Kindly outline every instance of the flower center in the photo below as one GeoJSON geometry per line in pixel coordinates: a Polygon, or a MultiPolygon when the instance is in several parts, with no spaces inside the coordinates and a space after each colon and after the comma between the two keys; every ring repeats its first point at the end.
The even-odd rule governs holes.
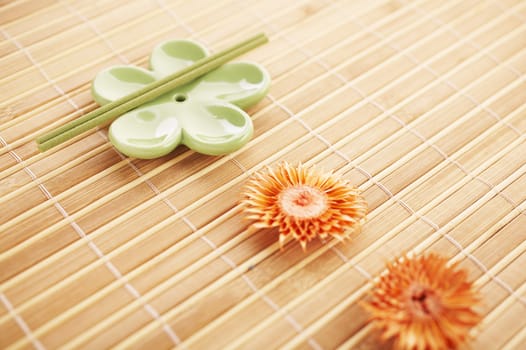
{"type": "Polygon", "coordinates": [[[433,317],[437,316],[441,309],[441,304],[440,299],[433,290],[427,288],[419,285],[415,285],[410,288],[409,308],[412,314],[418,317],[424,318],[427,317],[433,317]]]}
{"type": "Polygon", "coordinates": [[[327,209],[327,195],[319,189],[304,185],[292,187],[286,189],[280,194],[279,201],[280,206],[287,215],[302,219],[313,218],[317,217],[324,213],[327,209]]]}

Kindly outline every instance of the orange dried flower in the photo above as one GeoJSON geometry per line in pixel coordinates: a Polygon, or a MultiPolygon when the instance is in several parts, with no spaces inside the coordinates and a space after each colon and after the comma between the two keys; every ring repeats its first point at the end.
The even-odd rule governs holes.
{"type": "Polygon", "coordinates": [[[454,349],[467,339],[470,329],[480,321],[481,317],[473,309],[480,299],[471,282],[467,280],[467,271],[457,268],[457,263],[447,267],[448,260],[435,254],[430,255],[413,258],[402,257],[393,263],[387,264],[387,273],[381,276],[371,292],[372,296],[371,300],[362,304],[371,314],[371,319],[375,327],[381,330],[383,340],[394,338],[394,349],[428,350],[454,349]]]}
{"type": "Polygon", "coordinates": [[[300,242],[304,251],[308,242],[317,237],[324,238],[331,236],[341,240],[348,238],[349,234],[355,230],[359,230],[367,212],[367,205],[359,190],[345,180],[335,177],[332,172],[323,174],[311,167],[300,164],[296,167],[284,162],[273,168],[268,167],[264,170],[255,174],[246,184],[242,202],[245,206],[244,211],[248,213],[247,218],[255,221],[251,227],[260,228],[279,227],[280,234],[279,239],[281,247],[287,237],[291,236],[300,242]]]}

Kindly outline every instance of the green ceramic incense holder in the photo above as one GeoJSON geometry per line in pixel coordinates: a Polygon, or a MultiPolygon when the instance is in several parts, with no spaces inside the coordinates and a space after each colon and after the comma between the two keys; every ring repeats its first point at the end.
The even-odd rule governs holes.
{"type": "MultiPolygon", "coordinates": [[[[122,115],[111,124],[109,131],[110,142],[122,153],[133,158],[151,159],[166,155],[182,144],[197,152],[209,155],[220,155],[230,153],[240,148],[249,141],[253,133],[253,124],[248,114],[243,110],[259,102],[266,94],[270,85],[270,77],[264,68],[257,64],[246,62],[235,62],[226,64],[211,72],[185,85],[175,89],[122,115]]],[[[101,71],[94,79],[92,85],[92,95],[96,102],[102,106],[140,89],[152,82],[174,73],[209,55],[208,51],[198,43],[188,40],[173,40],[161,44],[154,48],[150,58],[150,70],[134,66],[114,66],[101,71]]]]}

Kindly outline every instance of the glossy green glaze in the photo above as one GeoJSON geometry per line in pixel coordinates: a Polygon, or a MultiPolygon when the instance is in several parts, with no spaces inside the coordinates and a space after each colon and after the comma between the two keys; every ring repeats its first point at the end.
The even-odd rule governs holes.
{"type": "MultiPolygon", "coordinates": [[[[119,151],[131,157],[147,159],[160,157],[169,153],[179,145],[183,144],[200,153],[211,155],[227,154],[240,148],[251,138],[253,131],[252,121],[243,109],[260,101],[266,94],[270,85],[270,78],[265,69],[255,63],[238,62],[227,64],[193,81],[135,109],[121,116],[112,123],[109,130],[110,140],[119,151]]],[[[118,99],[156,80],[173,73],[207,56],[207,50],[193,41],[185,40],[164,42],[154,49],[150,58],[150,70],[132,66],[114,66],[100,72],[95,78],[92,84],[92,94],[96,102],[102,105],[118,99]]]]}

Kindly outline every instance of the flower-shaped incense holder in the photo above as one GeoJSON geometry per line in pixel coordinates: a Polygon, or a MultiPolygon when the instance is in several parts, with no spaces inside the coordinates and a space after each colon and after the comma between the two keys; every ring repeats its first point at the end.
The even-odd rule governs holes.
{"type": "MultiPolygon", "coordinates": [[[[122,153],[131,157],[147,159],[160,157],[169,153],[182,143],[197,152],[209,155],[218,155],[230,153],[242,147],[253,135],[253,124],[248,114],[243,110],[259,102],[266,94],[270,85],[270,77],[264,68],[256,64],[247,62],[236,62],[226,64],[203,76],[160,97],[122,115],[111,124],[109,131],[110,142],[122,153]]],[[[152,82],[174,73],[209,55],[207,50],[197,43],[189,40],[176,40],[165,42],[155,47],[150,57],[150,70],[134,66],[114,66],[101,71],[95,78],[92,84],[92,94],[96,102],[101,105],[111,102],[140,89],[152,82]]]]}

